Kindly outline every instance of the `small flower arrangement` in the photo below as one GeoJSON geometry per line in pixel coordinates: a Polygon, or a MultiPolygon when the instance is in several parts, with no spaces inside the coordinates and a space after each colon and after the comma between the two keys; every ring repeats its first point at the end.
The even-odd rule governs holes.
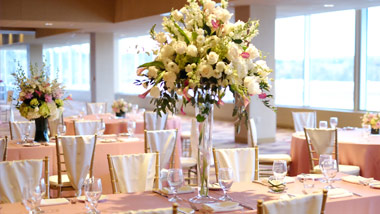
{"type": "Polygon", "coordinates": [[[132,104],[127,103],[124,99],[120,98],[122,99],[115,100],[112,105],[112,110],[117,114],[126,114],[124,113],[128,112],[128,110],[131,105],[132,104]]]}
{"type": "Polygon", "coordinates": [[[64,100],[71,100],[71,95],[70,95],[63,99],[64,91],[64,87],[59,83],[57,79],[50,80],[45,64],[44,63],[40,70],[37,65],[33,66],[31,63],[30,68],[30,78],[27,77],[25,72],[23,68],[19,65],[16,71],[12,74],[15,79],[15,84],[19,92],[19,96],[17,100],[16,108],[19,109],[21,116],[29,120],[37,119],[41,117],[46,118],[50,117],[53,119],[57,119],[59,116],[61,111],[63,111],[64,100]]]}
{"type": "Polygon", "coordinates": [[[370,125],[372,129],[380,129],[380,113],[371,113],[367,112],[367,113],[363,115],[362,120],[362,124],[366,125],[370,125]]]}

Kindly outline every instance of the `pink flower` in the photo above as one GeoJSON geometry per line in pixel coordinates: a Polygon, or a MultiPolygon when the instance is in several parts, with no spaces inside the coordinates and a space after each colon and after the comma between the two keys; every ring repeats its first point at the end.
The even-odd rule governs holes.
{"type": "Polygon", "coordinates": [[[73,100],[72,97],[71,93],[70,95],[65,98],[65,100],[73,100]]]}
{"type": "Polygon", "coordinates": [[[31,99],[33,96],[33,94],[31,93],[27,93],[25,96],[26,99],[31,99]]]}
{"type": "Polygon", "coordinates": [[[38,91],[37,91],[34,92],[37,93],[40,98],[42,94],[42,92],[38,91]]]}
{"type": "Polygon", "coordinates": [[[186,100],[189,101],[190,101],[190,98],[187,92],[188,91],[188,87],[185,87],[183,90],[183,98],[184,96],[186,100]]]}
{"type": "Polygon", "coordinates": [[[152,89],[150,89],[148,90],[142,94],[141,94],[137,96],[143,99],[145,99],[145,98],[150,91],[152,89]]]}
{"type": "Polygon", "coordinates": [[[244,97],[244,107],[246,108],[250,102],[248,98],[244,97]]]}
{"type": "Polygon", "coordinates": [[[216,29],[220,27],[220,23],[219,20],[214,21],[216,20],[212,20],[211,22],[214,29],[216,29]]]}
{"type": "Polygon", "coordinates": [[[45,95],[45,102],[49,103],[52,102],[52,96],[50,95],[45,95]]]}
{"type": "Polygon", "coordinates": [[[219,104],[217,105],[224,105],[224,101],[223,103],[222,99],[219,99],[217,103],[219,104]]]}
{"type": "Polygon", "coordinates": [[[143,68],[138,68],[136,74],[137,72],[137,76],[140,76],[142,72],[147,68],[145,67],[141,67],[143,68]]]}
{"type": "Polygon", "coordinates": [[[247,52],[242,52],[241,55],[243,58],[248,59],[250,56],[251,55],[247,52]]]}
{"type": "Polygon", "coordinates": [[[53,91],[53,97],[56,98],[61,98],[62,96],[63,95],[61,90],[59,89],[55,90],[57,91],[53,91]]]}
{"type": "Polygon", "coordinates": [[[182,105],[180,110],[182,115],[186,115],[186,114],[183,109],[183,105],[182,105]]]}
{"type": "Polygon", "coordinates": [[[267,96],[267,94],[266,93],[262,93],[257,96],[261,99],[265,99],[267,96]]]}

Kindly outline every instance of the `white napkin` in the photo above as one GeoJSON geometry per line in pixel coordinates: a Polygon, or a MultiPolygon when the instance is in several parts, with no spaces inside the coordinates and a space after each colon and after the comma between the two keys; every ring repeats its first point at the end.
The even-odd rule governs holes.
{"type": "Polygon", "coordinates": [[[54,199],[42,199],[41,202],[41,206],[49,206],[56,205],[67,204],[70,202],[65,198],[56,198],[54,199]]]}
{"type": "Polygon", "coordinates": [[[352,193],[347,190],[340,188],[336,188],[334,189],[329,189],[328,192],[328,197],[330,198],[334,198],[349,197],[353,195],[352,193]]]}
{"type": "Polygon", "coordinates": [[[125,143],[132,142],[140,140],[138,139],[140,138],[134,138],[136,137],[130,138],[131,137],[126,138],[122,137],[119,137],[118,140],[122,142],[127,142],[125,143]]]}
{"type": "Polygon", "coordinates": [[[370,183],[368,182],[373,181],[373,178],[367,178],[360,176],[348,175],[350,176],[347,176],[341,177],[342,180],[350,183],[358,184],[365,183],[370,183]]]}
{"type": "MultiPolygon", "coordinates": [[[[190,186],[184,186],[180,187],[177,191],[177,194],[181,194],[190,193],[194,192],[194,189],[190,186]]],[[[161,189],[161,192],[165,194],[173,194],[172,190],[168,187],[163,187],[163,189],[161,189]]]]}
{"type": "Polygon", "coordinates": [[[225,212],[241,210],[244,208],[238,205],[240,204],[236,202],[227,201],[225,202],[221,202],[204,204],[202,207],[203,210],[211,212],[225,212]]]}

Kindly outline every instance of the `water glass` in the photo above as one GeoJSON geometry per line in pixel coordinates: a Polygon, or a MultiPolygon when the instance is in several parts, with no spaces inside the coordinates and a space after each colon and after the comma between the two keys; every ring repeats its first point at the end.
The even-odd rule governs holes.
{"type": "Polygon", "coordinates": [[[303,183],[304,189],[313,188],[314,188],[314,177],[311,175],[307,175],[307,174],[303,176],[303,183]]]}
{"type": "Polygon", "coordinates": [[[222,189],[224,194],[223,196],[219,198],[219,200],[226,201],[231,201],[232,199],[231,197],[227,195],[227,192],[231,187],[233,183],[233,170],[230,168],[220,168],[219,171],[218,178],[219,184],[222,189]]]}
{"type": "Polygon", "coordinates": [[[93,178],[86,179],[86,181],[84,183],[84,187],[85,195],[88,206],[85,207],[88,209],[89,213],[94,213],[96,214],[101,212],[98,210],[97,209],[98,202],[101,196],[102,190],[102,183],[100,178],[96,178],[92,177],[93,178]]]}
{"type": "Polygon", "coordinates": [[[25,124],[24,134],[25,136],[24,142],[27,143],[28,142],[28,138],[30,134],[31,129],[31,125],[32,124],[29,123],[25,124]]]}
{"type": "Polygon", "coordinates": [[[98,130],[97,134],[100,136],[104,134],[106,127],[104,120],[101,120],[99,129],[98,130]]]}
{"type": "Polygon", "coordinates": [[[276,160],[273,162],[273,166],[272,168],[274,176],[276,180],[283,181],[287,173],[287,162],[284,160],[276,160]]]}
{"type": "Polygon", "coordinates": [[[337,126],[338,122],[338,118],[336,117],[330,117],[330,125],[332,129],[335,129],[337,126]]]}
{"type": "Polygon", "coordinates": [[[327,179],[328,186],[325,187],[325,189],[334,189],[334,188],[331,183],[333,178],[336,176],[337,172],[337,161],[333,159],[327,159],[322,162],[322,171],[324,175],[327,179]]]}
{"type": "Polygon", "coordinates": [[[41,178],[37,185],[32,188],[32,195],[33,209],[33,213],[39,213],[41,212],[40,205],[43,197],[45,196],[46,192],[46,184],[44,178],[41,178]]]}
{"type": "Polygon", "coordinates": [[[60,136],[65,135],[66,131],[66,127],[65,124],[61,123],[59,123],[57,129],[57,134],[60,136]]]}
{"type": "Polygon", "coordinates": [[[137,114],[138,110],[138,104],[132,104],[132,112],[133,114],[137,114]]]}
{"type": "Polygon", "coordinates": [[[129,133],[131,137],[135,135],[134,134],[136,127],[136,122],[134,121],[128,121],[127,123],[127,127],[128,133],[129,133]]]}
{"type": "Polygon", "coordinates": [[[182,199],[177,196],[177,191],[182,185],[184,181],[184,179],[182,169],[169,169],[168,171],[168,175],[167,180],[171,189],[173,193],[173,197],[168,200],[171,202],[176,202],[182,199]]]}
{"type": "Polygon", "coordinates": [[[327,121],[320,121],[319,124],[319,128],[322,129],[327,129],[328,128],[328,124],[327,121]]]}
{"type": "Polygon", "coordinates": [[[31,189],[30,189],[29,185],[27,185],[23,187],[22,194],[22,203],[26,209],[27,209],[28,213],[32,210],[33,206],[32,197],[31,189]]]}
{"type": "MultiPolygon", "coordinates": [[[[321,154],[319,157],[319,166],[322,173],[322,164],[324,160],[332,159],[332,155],[328,154],[321,154]]],[[[326,176],[323,180],[320,181],[322,182],[326,182],[327,178],[326,176]]]]}
{"type": "Polygon", "coordinates": [[[363,137],[365,138],[367,142],[369,141],[369,137],[371,132],[371,125],[363,124],[362,125],[363,137]]]}

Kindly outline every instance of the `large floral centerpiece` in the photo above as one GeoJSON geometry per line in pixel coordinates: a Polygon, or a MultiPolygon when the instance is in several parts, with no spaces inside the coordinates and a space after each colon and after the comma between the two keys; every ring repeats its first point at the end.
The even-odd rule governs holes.
{"type": "Polygon", "coordinates": [[[28,78],[26,73],[21,66],[12,74],[15,79],[15,83],[19,91],[19,95],[16,106],[19,110],[21,116],[29,120],[35,120],[36,124],[36,130],[35,141],[41,142],[42,141],[48,141],[47,130],[47,118],[56,119],[58,118],[63,110],[64,100],[67,99],[71,99],[71,95],[63,99],[64,91],[64,87],[55,79],[51,80],[44,64],[40,70],[37,66],[30,65],[30,77],[28,78]]]}
{"type": "Polygon", "coordinates": [[[115,112],[116,116],[123,117],[124,117],[126,112],[130,109],[131,109],[131,104],[127,103],[124,99],[120,98],[122,99],[115,100],[112,105],[112,110],[115,112]]]}
{"type": "Polygon", "coordinates": [[[219,106],[223,105],[223,98],[228,90],[232,93],[235,99],[235,107],[233,111],[233,116],[237,116],[239,120],[247,115],[246,108],[250,100],[250,96],[258,95],[265,105],[271,108],[270,103],[271,95],[269,91],[271,87],[268,76],[272,71],[266,64],[260,51],[250,42],[258,33],[259,22],[253,20],[246,22],[238,21],[234,23],[229,22],[232,15],[227,9],[228,1],[222,0],[220,6],[211,0],[188,0],[188,4],[179,10],[173,10],[168,17],[163,18],[162,27],[165,32],[156,32],[153,26],[150,32],[152,39],[157,40],[158,48],[152,52],[157,55],[154,61],[140,65],[136,73],[143,77],[136,80],[136,84],[144,86],[148,90],[139,96],[144,98],[149,94],[153,97],[152,101],[155,105],[155,110],[159,114],[169,112],[177,113],[177,103],[182,96],[182,102],[180,109],[183,113],[183,105],[191,104],[196,107],[196,118],[200,123],[198,157],[198,183],[200,187],[200,197],[208,196],[208,169],[210,160],[213,105],[219,106]]]}
{"type": "Polygon", "coordinates": [[[363,115],[362,120],[362,124],[365,125],[370,125],[371,127],[371,133],[374,134],[379,134],[380,124],[380,113],[371,113],[367,112],[367,113],[363,115]]]}

